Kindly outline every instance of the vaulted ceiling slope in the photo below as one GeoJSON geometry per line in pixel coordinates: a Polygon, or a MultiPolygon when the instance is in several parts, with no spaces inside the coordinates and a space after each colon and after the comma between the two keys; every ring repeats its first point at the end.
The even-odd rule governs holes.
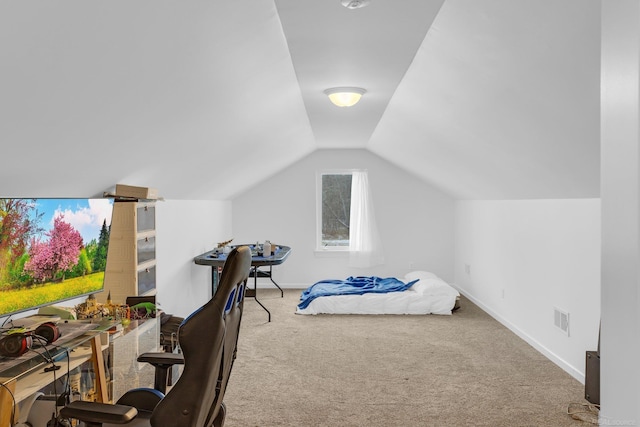
{"type": "Polygon", "coordinates": [[[142,0],[96,0],[0,1],[0,111],[3,166],[0,170],[0,195],[5,196],[78,196],[98,194],[118,183],[156,187],[166,199],[224,199],[311,152],[316,147],[275,6],[272,1],[142,0]]]}
{"type": "Polygon", "coordinates": [[[599,197],[600,143],[600,1],[566,1],[454,0],[445,2],[407,73],[398,88],[368,145],[371,150],[460,198],[483,199],[505,199],[599,197]]]}
{"type": "Polygon", "coordinates": [[[372,0],[367,8],[352,10],[342,7],[339,0],[253,0],[246,2],[200,0],[170,1],[0,0],[0,197],[91,196],[120,183],[157,187],[169,199],[228,199],[320,148],[360,148],[372,151],[458,198],[517,198],[598,197],[599,188],[599,79],[600,1],[590,0],[404,0],[372,0]],[[348,110],[331,106],[321,91],[329,86],[357,85],[368,89],[360,104],[348,110]]]}

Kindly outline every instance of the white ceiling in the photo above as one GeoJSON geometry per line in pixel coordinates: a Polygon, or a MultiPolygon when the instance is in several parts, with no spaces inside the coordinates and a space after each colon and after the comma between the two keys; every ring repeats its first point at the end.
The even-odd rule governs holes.
{"type": "Polygon", "coordinates": [[[353,11],[340,6],[340,0],[256,0],[243,2],[211,0],[98,0],[0,0],[0,197],[82,197],[96,195],[118,183],[157,187],[167,199],[227,199],[320,148],[366,148],[458,198],[532,198],[599,197],[600,0],[372,0],[368,7],[353,11]],[[349,110],[332,106],[321,92],[330,86],[359,86],[368,90],[360,103],[349,110]]]}
{"type": "Polygon", "coordinates": [[[307,1],[293,0],[276,0],[276,4],[315,139],[318,148],[365,148],[397,87],[405,74],[439,10],[444,0],[404,0],[401,5],[391,0],[375,0],[367,7],[351,10],[342,6],[340,0],[307,1]],[[368,90],[361,103],[352,108],[337,108],[329,104],[323,91],[330,87],[355,86],[368,90]]]}

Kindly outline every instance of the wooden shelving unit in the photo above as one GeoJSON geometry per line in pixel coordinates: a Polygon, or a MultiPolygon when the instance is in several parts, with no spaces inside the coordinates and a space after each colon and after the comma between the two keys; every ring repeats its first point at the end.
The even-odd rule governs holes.
{"type": "MultiPolygon", "coordinates": [[[[114,304],[124,304],[128,296],[154,295],[156,291],[156,241],[155,218],[155,200],[137,199],[115,193],[114,198],[113,213],[112,217],[105,275],[105,290],[98,296],[99,302],[105,302],[109,294],[114,304]]],[[[142,194],[151,194],[148,190],[142,194]]]]}

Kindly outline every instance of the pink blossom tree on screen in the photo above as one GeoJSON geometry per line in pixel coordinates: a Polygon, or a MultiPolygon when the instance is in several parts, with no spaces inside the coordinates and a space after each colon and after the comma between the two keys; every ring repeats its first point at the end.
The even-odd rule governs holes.
{"type": "Polygon", "coordinates": [[[63,216],[55,217],[53,228],[44,234],[49,237],[48,241],[43,242],[35,239],[32,240],[29,251],[30,259],[25,265],[25,270],[30,270],[34,278],[39,281],[44,281],[56,278],[60,278],[64,281],[64,273],[77,264],[83,242],[80,233],[70,224],[63,220],[63,216]]]}

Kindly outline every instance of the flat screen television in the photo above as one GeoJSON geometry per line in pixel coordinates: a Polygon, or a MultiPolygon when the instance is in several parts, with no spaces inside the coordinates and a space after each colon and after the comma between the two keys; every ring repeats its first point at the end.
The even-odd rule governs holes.
{"type": "Polygon", "coordinates": [[[113,199],[91,198],[84,199],[54,198],[23,199],[19,198],[0,198],[0,318],[26,311],[99,292],[104,289],[104,276],[113,204],[113,199]]]}

